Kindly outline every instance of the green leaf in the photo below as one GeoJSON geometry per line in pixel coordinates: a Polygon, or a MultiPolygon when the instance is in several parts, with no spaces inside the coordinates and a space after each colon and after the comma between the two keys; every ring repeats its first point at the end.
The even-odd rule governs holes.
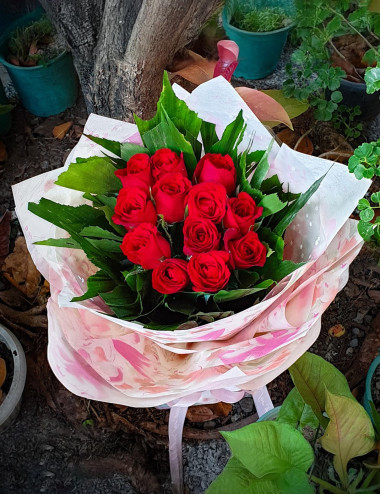
{"type": "Polygon", "coordinates": [[[84,136],[117,156],[121,157],[121,155],[120,142],[110,140],[103,138],[101,138],[86,134],[84,134],[84,136]]]}
{"type": "Polygon", "coordinates": [[[279,259],[278,256],[272,255],[266,260],[265,265],[261,268],[255,268],[262,278],[266,279],[270,279],[276,282],[280,281],[287,276],[297,269],[303,266],[306,263],[295,263],[292,261],[279,259]]]}
{"type": "Polygon", "coordinates": [[[227,441],[235,458],[240,461],[245,468],[256,477],[261,478],[267,475],[278,475],[283,474],[290,469],[294,468],[302,472],[307,472],[313,461],[314,457],[312,449],[310,445],[303,437],[301,433],[287,424],[280,423],[272,421],[265,421],[254,423],[232,432],[225,431],[221,432],[223,436],[227,441]]]}
{"type": "Polygon", "coordinates": [[[124,143],[120,143],[120,148],[121,158],[126,162],[133,156],[140,153],[149,154],[149,152],[147,148],[137,144],[133,143],[126,142],[124,143]]]}
{"type": "Polygon", "coordinates": [[[358,206],[357,206],[359,211],[366,209],[370,207],[371,207],[369,201],[367,199],[363,198],[358,201],[358,206]]]}
{"type": "Polygon", "coordinates": [[[92,298],[96,296],[102,292],[108,292],[114,289],[115,285],[115,281],[110,278],[104,271],[100,270],[91,276],[87,280],[87,291],[81,296],[75,297],[71,300],[72,302],[81,301],[92,298]]]}
{"type": "Polygon", "coordinates": [[[106,239],[115,240],[120,242],[124,239],[118,235],[114,234],[114,233],[96,226],[88,226],[90,227],[85,227],[80,233],[81,236],[88,237],[106,239]]]}
{"type": "MultiPolygon", "coordinates": [[[[268,95],[277,101],[285,110],[289,116],[291,120],[295,118],[305,112],[309,108],[309,104],[305,102],[297,100],[296,98],[291,98],[285,97],[283,89],[271,89],[269,90],[262,90],[260,91],[268,95]]],[[[278,122],[265,122],[271,126],[278,125],[278,122]]]]}
{"type": "Polygon", "coordinates": [[[374,232],[373,225],[370,223],[362,221],[359,221],[358,226],[358,231],[364,241],[368,242],[374,234],[374,232]]]}
{"type": "Polygon", "coordinates": [[[362,59],[362,61],[366,63],[368,66],[372,66],[376,61],[376,55],[374,50],[373,49],[369,49],[364,55],[362,59]]]}
{"type": "Polygon", "coordinates": [[[0,104],[0,116],[8,113],[11,112],[14,107],[13,105],[9,104],[0,104]]]}
{"type": "Polygon", "coordinates": [[[239,157],[238,161],[238,165],[236,170],[237,172],[238,183],[240,184],[240,190],[248,193],[256,202],[256,203],[260,201],[263,197],[263,193],[258,189],[252,188],[246,176],[247,160],[248,151],[246,149],[239,157]]]}
{"type": "Polygon", "coordinates": [[[375,192],[371,194],[371,201],[375,203],[380,203],[380,191],[376,192],[375,192]]]}
{"type": "Polygon", "coordinates": [[[364,79],[366,83],[366,90],[368,94],[372,94],[379,90],[380,90],[380,67],[369,67],[368,69],[367,67],[364,77],[364,79]]]}
{"type": "Polygon", "coordinates": [[[370,222],[373,218],[375,214],[374,210],[370,207],[362,210],[361,210],[359,215],[361,220],[365,222],[370,222]]]}
{"type": "Polygon", "coordinates": [[[319,356],[306,352],[303,356],[298,359],[289,369],[293,381],[296,387],[303,399],[312,409],[322,426],[326,429],[328,419],[322,415],[326,410],[325,393],[326,389],[331,392],[347,397],[352,400],[356,401],[352,395],[346,379],[342,373],[332,365],[319,356]]]}
{"type": "Polygon", "coordinates": [[[246,127],[244,123],[243,113],[241,109],[235,120],[230,123],[225,129],[223,133],[222,138],[211,147],[210,152],[213,153],[218,153],[224,155],[229,154],[236,163],[237,157],[237,148],[243,137],[246,127]]]}
{"type": "Polygon", "coordinates": [[[334,455],[334,466],[345,489],[348,487],[347,465],[349,460],[355,457],[364,455],[370,452],[374,447],[375,443],[374,430],[370,418],[362,406],[355,400],[332,393],[326,388],[326,411],[330,419],[324,435],[320,439],[323,448],[334,455]]]}
{"type": "Polygon", "coordinates": [[[331,95],[331,100],[335,103],[340,103],[342,101],[343,97],[341,92],[339,91],[333,91],[331,95]]]}
{"type": "Polygon", "coordinates": [[[304,206],[308,201],[312,195],[316,192],[327,173],[323,175],[323,176],[316,180],[306,192],[301,194],[299,198],[292,203],[285,211],[284,213],[280,215],[280,219],[273,231],[280,236],[282,236],[285,230],[294,219],[297,214],[304,206]]]}
{"type": "Polygon", "coordinates": [[[266,280],[252,288],[246,289],[229,290],[229,291],[225,290],[221,290],[214,295],[213,296],[214,301],[217,303],[227,302],[233,300],[239,299],[246,296],[251,295],[258,292],[266,289],[273,285],[273,280],[266,280]]]}
{"type": "Polygon", "coordinates": [[[302,431],[304,427],[308,426],[314,429],[317,429],[319,422],[317,418],[309,405],[306,404],[300,394],[297,388],[293,388],[284,401],[282,405],[278,416],[277,421],[281,423],[286,423],[294,428],[298,428],[302,431]]]}
{"type": "Polygon", "coordinates": [[[260,240],[266,242],[275,253],[278,259],[281,260],[283,259],[284,243],[284,239],[273,232],[270,228],[260,227],[257,232],[259,236],[260,240]]]}
{"type": "Polygon", "coordinates": [[[286,494],[293,494],[298,493],[307,494],[311,494],[315,492],[311,484],[309,484],[307,474],[295,468],[291,468],[282,474],[274,476],[270,475],[259,478],[253,475],[234,457],[232,457],[221,474],[217,478],[206,491],[206,494],[273,494],[277,493],[286,494]]]}
{"type": "Polygon", "coordinates": [[[259,189],[263,181],[269,170],[270,166],[268,159],[268,157],[273,145],[274,140],[273,138],[268,147],[261,158],[256,167],[250,183],[253,188],[259,189]]]}
{"type": "Polygon", "coordinates": [[[58,239],[52,238],[46,240],[35,242],[33,243],[36,245],[44,245],[58,247],[70,248],[79,249],[81,248],[80,244],[70,237],[68,238],[62,238],[58,239]]]}
{"type": "Polygon", "coordinates": [[[121,181],[115,175],[116,168],[112,164],[110,159],[106,157],[92,157],[78,163],[71,163],[68,170],[60,174],[56,182],[57,185],[89,193],[97,194],[110,193],[116,193],[122,188],[121,181]]]}
{"type": "Polygon", "coordinates": [[[201,128],[200,130],[205,153],[209,153],[211,149],[212,146],[218,141],[218,137],[215,130],[216,125],[213,123],[202,121],[201,128]]]}
{"type": "Polygon", "coordinates": [[[239,270],[235,273],[237,273],[237,279],[238,277],[240,287],[244,289],[252,287],[258,280],[260,275],[256,272],[247,270],[239,270]]]}
{"type": "Polygon", "coordinates": [[[379,440],[380,436],[380,415],[372,401],[369,401],[370,406],[371,410],[371,416],[375,431],[376,435],[376,439],[379,440]]]}
{"type": "Polygon", "coordinates": [[[286,207],[286,203],[282,202],[279,198],[277,193],[274,193],[269,195],[265,195],[259,203],[258,206],[260,206],[264,208],[263,215],[262,213],[262,218],[264,218],[270,215],[272,215],[280,211],[286,207]]]}
{"type": "Polygon", "coordinates": [[[118,318],[125,319],[133,319],[139,317],[142,311],[141,298],[139,294],[133,293],[127,285],[118,285],[110,293],[99,293],[99,295],[115,314],[118,318]]]}

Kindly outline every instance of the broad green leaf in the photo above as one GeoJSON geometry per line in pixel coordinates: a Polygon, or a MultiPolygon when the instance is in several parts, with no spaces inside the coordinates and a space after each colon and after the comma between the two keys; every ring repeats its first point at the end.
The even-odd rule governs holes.
{"type": "Polygon", "coordinates": [[[279,259],[276,255],[271,255],[266,261],[265,265],[261,268],[255,268],[262,278],[266,279],[270,279],[276,282],[280,281],[287,276],[297,269],[304,265],[306,263],[295,263],[292,261],[279,259]]]}
{"type": "Polygon", "coordinates": [[[90,227],[85,227],[80,233],[81,236],[106,239],[115,240],[120,242],[124,239],[118,235],[114,234],[114,233],[96,226],[88,226],[90,227]]]}
{"type": "Polygon", "coordinates": [[[237,148],[243,137],[246,126],[244,123],[243,113],[241,109],[235,120],[230,123],[225,129],[223,133],[222,138],[211,147],[210,152],[213,153],[218,153],[224,155],[229,154],[235,162],[237,159],[237,148]]]}
{"type": "Polygon", "coordinates": [[[268,157],[273,145],[274,139],[273,139],[266,150],[255,168],[253,176],[250,183],[253,188],[260,188],[263,181],[269,170],[270,165],[268,159],[268,157]]]}
{"type": "Polygon", "coordinates": [[[84,134],[84,136],[117,156],[121,157],[120,142],[115,141],[93,136],[92,135],[84,134]]]}
{"type": "Polygon", "coordinates": [[[238,162],[237,169],[236,167],[238,183],[240,184],[240,190],[248,193],[256,202],[256,203],[260,201],[263,197],[263,193],[258,189],[254,189],[250,184],[247,178],[247,156],[248,152],[246,149],[239,157],[238,162]]]}
{"type": "Polygon", "coordinates": [[[236,275],[239,281],[239,284],[241,288],[249,288],[253,286],[258,280],[260,275],[256,272],[247,270],[238,270],[236,275]]]}
{"type": "Polygon", "coordinates": [[[104,271],[100,270],[98,272],[91,276],[87,279],[87,290],[82,296],[74,297],[71,301],[73,302],[78,301],[82,301],[96,296],[100,293],[104,292],[108,292],[114,289],[115,285],[115,281],[110,278],[104,271]]]}
{"type": "MultiPolygon", "coordinates": [[[[272,215],[282,210],[286,207],[286,203],[282,202],[279,198],[277,193],[272,193],[274,194],[265,195],[259,203],[258,206],[260,206],[264,208],[263,215],[262,213],[262,218],[264,218],[270,215],[272,215]]],[[[282,232],[278,234],[282,236],[282,232]]]]}
{"type": "MultiPolygon", "coordinates": [[[[297,100],[296,98],[291,98],[285,97],[283,90],[279,89],[271,89],[269,90],[262,90],[260,91],[268,95],[278,102],[285,110],[289,116],[291,120],[295,118],[305,112],[309,108],[309,104],[305,102],[297,100]]],[[[277,121],[264,122],[271,127],[278,125],[277,121]]]]}
{"type": "Polygon", "coordinates": [[[372,401],[370,401],[369,404],[370,404],[371,412],[371,416],[375,431],[376,435],[376,439],[379,440],[380,438],[380,415],[372,401]]]}
{"type": "Polygon", "coordinates": [[[120,180],[115,175],[116,168],[113,165],[108,157],[92,157],[78,163],[71,163],[68,170],[60,174],[56,182],[57,185],[89,193],[97,194],[110,193],[116,193],[121,189],[122,185],[120,180]]]}
{"type": "Polygon", "coordinates": [[[299,198],[294,201],[283,213],[280,213],[279,220],[273,231],[280,236],[282,236],[285,230],[294,219],[298,212],[303,208],[310,198],[316,191],[319,187],[326,174],[323,175],[323,176],[314,182],[311,186],[306,192],[301,194],[299,198]]]}
{"type": "Polygon", "coordinates": [[[149,153],[148,149],[144,147],[137,144],[126,142],[124,143],[120,143],[120,149],[121,157],[125,162],[129,161],[130,158],[136,154],[140,154],[141,153],[146,154],[150,154],[149,153]]]}
{"type": "Polygon", "coordinates": [[[266,280],[256,285],[252,288],[247,289],[225,290],[221,290],[214,295],[213,294],[213,298],[216,303],[226,302],[244,297],[258,292],[266,289],[273,285],[273,280],[266,280]]]}
{"type": "MultiPolygon", "coordinates": [[[[358,206],[357,206],[359,211],[364,210],[370,207],[370,203],[367,199],[363,198],[358,201],[358,206]]],[[[372,198],[371,199],[372,201],[372,198]]]]}
{"type": "Polygon", "coordinates": [[[81,248],[80,244],[70,237],[68,238],[62,238],[58,239],[52,238],[46,240],[40,241],[33,243],[36,245],[44,245],[57,247],[70,248],[79,249],[81,248]]]}
{"type": "Polygon", "coordinates": [[[223,471],[206,491],[206,494],[275,494],[279,493],[284,494],[293,494],[298,493],[307,494],[311,494],[315,492],[311,484],[309,484],[307,474],[295,468],[291,468],[280,475],[269,475],[259,478],[253,475],[233,456],[227,464],[223,471]]]}
{"type": "Polygon", "coordinates": [[[247,469],[256,477],[261,478],[267,475],[275,475],[283,474],[290,469],[294,468],[302,472],[307,472],[313,461],[314,457],[312,449],[310,445],[303,437],[301,433],[287,424],[270,421],[264,421],[249,425],[233,432],[222,432],[223,437],[227,440],[233,455],[247,469]]]}
{"type": "Polygon", "coordinates": [[[133,292],[130,289],[127,285],[118,285],[110,293],[99,293],[99,295],[115,314],[118,318],[125,319],[135,319],[141,314],[142,308],[140,295],[133,292]]]}
{"type": "Polygon", "coordinates": [[[212,146],[218,141],[218,137],[215,130],[215,124],[210,122],[202,121],[201,129],[200,129],[205,153],[209,153],[211,149],[212,146]]]}
{"type": "Polygon", "coordinates": [[[374,431],[371,420],[363,407],[357,402],[345,396],[340,396],[330,392],[326,388],[326,411],[330,419],[329,423],[324,434],[321,438],[321,443],[323,448],[334,455],[334,466],[345,489],[348,485],[347,466],[349,460],[355,457],[364,455],[371,451],[375,445],[375,440],[374,431]]]}
{"type": "Polygon", "coordinates": [[[278,416],[277,421],[281,423],[286,423],[295,428],[299,428],[302,431],[304,427],[308,426],[314,429],[318,428],[319,422],[317,418],[309,405],[306,404],[297,389],[298,388],[293,388],[284,401],[282,405],[278,416]]]}
{"type": "Polygon", "coordinates": [[[371,194],[371,201],[375,203],[380,203],[380,191],[376,192],[375,192],[371,194]]]}
{"type": "Polygon", "coordinates": [[[374,234],[374,229],[372,224],[364,221],[359,221],[358,226],[358,231],[364,241],[368,242],[372,237],[374,234]]]}
{"type": "Polygon", "coordinates": [[[148,153],[148,149],[140,145],[134,143],[124,142],[126,143],[121,143],[117,141],[114,141],[85,134],[85,136],[94,142],[122,159],[122,164],[121,168],[125,167],[127,161],[134,155],[140,153],[148,153]]]}
{"type": "Polygon", "coordinates": [[[364,79],[366,83],[366,91],[368,94],[372,94],[380,90],[380,68],[379,66],[377,67],[371,67],[367,68],[364,77],[364,79]]]}
{"type": "Polygon", "coordinates": [[[360,211],[359,215],[361,220],[365,222],[370,222],[373,218],[375,214],[374,210],[370,207],[360,211]]]}
{"type": "Polygon", "coordinates": [[[328,420],[323,414],[326,410],[325,394],[326,390],[339,395],[345,396],[353,401],[356,401],[350,390],[346,379],[342,373],[331,364],[319,356],[306,352],[303,356],[298,359],[289,369],[293,381],[296,387],[303,399],[312,409],[322,426],[326,428],[328,420]]]}
{"type": "Polygon", "coordinates": [[[266,242],[275,253],[278,259],[283,260],[284,242],[283,238],[279,236],[274,233],[269,228],[262,227],[261,226],[257,232],[260,240],[266,242]]]}

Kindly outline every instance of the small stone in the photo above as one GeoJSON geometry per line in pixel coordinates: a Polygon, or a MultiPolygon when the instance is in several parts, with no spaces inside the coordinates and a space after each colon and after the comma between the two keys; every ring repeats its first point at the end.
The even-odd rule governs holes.
{"type": "Polygon", "coordinates": [[[359,336],[360,332],[360,329],[355,327],[353,328],[352,329],[353,334],[359,336]]]}
{"type": "Polygon", "coordinates": [[[240,420],[241,416],[239,413],[235,413],[237,414],[233,414],[231,417],[231,421],[233,422],[237,422],[236,421],[240,420]]]}
{"type": "Polygon", "coordinates": [[[346,351],[346,355],[351,356],[353,353],[353,349],[352,347],[348,347],[346,351]]]}
{"type": "Polygon", "coordinates": [[[240,402],[240,406],[242,410],[244,413],[248,413],[252,412],[253,408],[253,399],[249,397],[244,397],[240,402]]]}
{"type": "Polygon", "coordinates": [[[42,449],[46,451],[50,451],[54,449],[54,447],[48,444],[43,444],[42,447],[42,449]]]}
{"type": "Polygon", "coordinates": [[[367,314],[364,318],[364,322],[368,324],[370,324],[371,323],[373,319],[372,316],[368,315],[367,314]]]}
{"type": "Polygon", "coordinates": [[[358,339],[356,338],[355,338],[350,341],[350,345],[353,349],[354,348],[358,346],[358,339]]]}
{"type": "Polygon", "coordinates": [[[43,473],[42,471],[42,475],[45,477],[51,478],[55,476],[56,475],[52,472],[48,471],[44,471],[43,473]]]}
{"type": "Polygon", "coordinates": [[[45,161],[42,161],[41,166],[41,168],[45,170],[49,168],[50,164],[51,163],[47,160],[43,160],[45,161]]]}
{"type": "Polygon", "coordinates": [[[362,323],[363,323],[364,318],[364,314],[360,312],[358,312],[356,316],[353,320],[354,321],[361,324],[362,323]]]}

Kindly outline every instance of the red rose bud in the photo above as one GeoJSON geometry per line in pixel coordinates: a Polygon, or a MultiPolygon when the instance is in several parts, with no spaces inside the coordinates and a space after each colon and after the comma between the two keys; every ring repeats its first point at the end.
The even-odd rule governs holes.
{"type": "Polygon", "coordinates": [[[244,236],[237,230],[233,229],[229,229],[225,232],[224,239],[225,250],[230,253],[230,264],[233,269],[246,269],[255,266],[261,267],[265,264],[267,251],[265,246],[260,241],[257,233],[251,230],[247,232],[244,236]]]}
{"type": "Polygon", "coordinates": [[[163,294],[172,294],[178,292],[184,288],[189,284],[189,278],[187,270],[187,262],[181,259],[166,259],[160,263],[153,269],[152,278],[152,285],[155,290],[163,294]]]}
{"type": "Polygon", "coordinates": [[[218,250],[221,236],[214,223],[207,219],[199,217],[188,216],[185,221],[183,229],[184,239],[184,246],[183,251],[185,255],[190,256],[194,254],[208,252],[214,250],[218,250]]]}
{"type": "Polygon", "coordinates": [[[256,206],[255,202],[249,194],[245,192],[240,192],[236,198],[229,198],[227,202],[227,209],[226,214],[223,220],[223,225],[226,229],[230,228],[237,229],[244,235],[249,231],[250,227],[254,226],[255,220],[261,216],[263,211],[263,207],[256,206]]]}
{"type": "Polygon", "coordinates": [[[192,187],[188,195],[187,199],[189,216],[201,217],[208,219],[214,223],[220,223],[224,216],[226,211],[226,205],[227,201],[226,190],[223,185],[214,183],[202,183],[192,187]]]}
{"type": "Polygon", "coordinates": [[[115,171],[115,175],[121,180],[123,187],[130,186],[139,186],[138,180],[140,180],[148,186],[152,185],[152,177],[151,173],[149,155],[144,153],[139,153],[131,157],[128,161],[126,168],[115,171]]]}
{"type": "Polygon", "coordinates": [[[176,172],[172,172],[163,175],[155,184],[152,189],[152,194],[155,202],[157,213],[162,214],[166,222],[169,223],[179,222],[184,220],[185,206],[185,199],[191,187],[191,182],[180,173],[176,172]]]}
{"type": "Polygon", "coordinates": [[[171,172],[176,172],[181,173],[184,177],[188,177],[182,153],[180,157],[174,152],[169,149],[164,148],[156,151],[154,155],[150,159],[152,173],[154,182],[158,181],[164,174],[171,172]]]}
{"type": "Polygon", "coordinates": [[[132,263],[140,265],[145,269],[152,269],[160,263],[162,259],[171,257],[171,250],[169,242],[158,232],[157,227],[149,223],[142,223],[134,229],[126,234],[121,245],[121,249],[126,256],[132,263]]]}
{"type": "Polygon", "coordinates": [[[145,186],[145,190],[142,188],[136,188],[128,187],[120,190],[117,199],[112,221],[117,224],[122,225],[128,230],[133,228],[142,223],[147,223],[156,224],[157,220],[157,214],[153,203],[150,199],[147,186],[145,186]]]}
{"type": "Polygon", "coordinates": [[[234,163],[232,159],[229,155],[213,154],[205,154],[198,163],[194,172],[193,179],[193,183],[212,182],[224,185],[228,196],[232,195],[236,188],[237,175],[234,163]]]}
{"type": "Polygon", "coordinates": [[[230,272],[227,266],[227,264],[229,257],[228,253],[223,251],[210,251],[212,252],[196,254],[192,256],[188,264],[188,274],[193,285],[192,289],[196,292],[202,292],[213,293],[219,291],[227,285],[230,277],[230,272]]]}

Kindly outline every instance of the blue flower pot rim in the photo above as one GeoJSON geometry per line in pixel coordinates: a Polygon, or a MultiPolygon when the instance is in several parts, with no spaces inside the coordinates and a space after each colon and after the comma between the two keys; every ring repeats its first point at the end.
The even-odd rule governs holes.
{"type": "Polygon", "coordinates": [[[275,30],[264,32],[256,32],[246,31],[238,28],[230,24],[229,20],[227,18],[228,13],[227,15],[226,9],[224,9],[222,15],[223,24],[226,24],[232,31],[236,31],[239,34],[243,34],[247,36],[257,37],[260,36],[266,36],[274,34],[281,33],[290,29],[295,26],[295,21],[282,28],[275,30]]]}
{"type": "Polygon", "coordinates": [[[364,92],[366,89],[366,83],[364,82],[356,82],[350,81],[344,78],[341,80],[341,84],[342,83],[348,87],[352,87],[364,89],[364,92]]]}
{"type": "Polygon", "coordinates": [[[42,65],[38,65],[30,67],[18,66],[10,63],[5,60],[1,54],[0,55],[0,61],[3,65],[12,69],[12,70],[29,71],[27,72],[34,70],[41,70],[45,69],[49,66],[60,60],[60,59],[69,54],[71,53],[66,50],[65,51],[58,55],[54,58],[48,61],[46,64],[42,65]]]}
{"type": "Polygon", "coordinates": [[[371,388],[372,384],[373,376],[376,370],[380,365],[380,352],[375,358],[371,364],[366,377],[365,388],[365,394],[364,405],[367,411],[371,416],[369,402],[373,401],[372,396],[371,388]]]}

